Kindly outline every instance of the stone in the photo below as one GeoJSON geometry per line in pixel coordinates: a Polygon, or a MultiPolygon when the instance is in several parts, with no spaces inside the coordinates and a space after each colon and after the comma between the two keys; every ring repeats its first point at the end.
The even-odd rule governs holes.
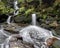
{"type": "Polygon", "coordinates": [[[23,41],[22,40],[18,40],[16,41],[10,42],[10,48],[34,48],[33,45],[29,44],[30,43],[26,44],[28,43],[23,43],[23,41]]]}
{"type": "Polygon", "coordinates": [[[14,34],[20,33],[18,32],[21,30],[21,26],[16,25],[18,24],[12,23],[11,24],[3,25],[5,31],[7,31],[14,34]]]}

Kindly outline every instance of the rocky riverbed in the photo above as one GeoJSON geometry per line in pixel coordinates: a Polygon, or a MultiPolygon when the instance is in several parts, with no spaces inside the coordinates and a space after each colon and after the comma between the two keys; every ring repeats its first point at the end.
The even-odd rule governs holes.
{"type": "MultiPolygon", "coordinates": [[[[23,23],[21,27],[21,24],[19,27],[19,25],[15,23],[10,23],[12,24],[3,24],[4,32],[9,35],[16,34],[18,34],[20,30],[24,28],[25,26],[29,26],[27,25],[23,25],[23,23]]],[[[33,45],[22,41],[23,40],[17,39],[16,41],[13,37],[12,39],[14,40],[10,41],[9,46],[10,44],[10,48],[34,48],[33,45]]],[[[7,37],[1,34],[0,35],[0,44],[4,42],[6,40],[3,40],[7,38],[7,37]]],[[[56,46],[54,47],[53,48],[60,48],[60,44],[59,46],[60,41],[56,41],[58,42],[55,42],[53,46],[56,46]],[[59,47],[57,47],[57,46],[58,46],[59,47]]],[[[58,27],[57,29],[59,29],[58,27]]],[[[56,31],[57,31],[57,30],[56,29],[56,31]]],[[[59,33],[59,32],[58,31],[58,33],[59,33]]]]}

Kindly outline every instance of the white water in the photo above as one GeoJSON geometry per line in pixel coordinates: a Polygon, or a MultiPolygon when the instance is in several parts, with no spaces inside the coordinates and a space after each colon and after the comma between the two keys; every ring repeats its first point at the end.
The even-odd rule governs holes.
{"type": "Polygon", "coordinates": [[[36,25],[36,14],[32,14],[32,25],[36,25]]]}
{"type": "Polygon", "coordinates": [[[9,37],[1,44],[0,43],[1,48],[5,48],[3,47],[8,48],[9,48],[9,43],[11,39],[13,36],[12,34],[11,36],[7,36],[9,37]]]}
{"type": "MultiPolygon", "coordinates": [[[[3,27],[1,27],[0,32],[1,33],[5,36],[8,37],[1,45],[0,43],[1,48],[5,48],[3,47],[8,48],[9,48],[9,43],[10,39],[14,36],[13,35],[9,36],[11,35],[6,34],[3,27]]],[[[16,15],[20,12],[18,12],[18,8],[17,4],[18,4],[17,0],[14,2],[14,9],[15,7],[14,15],[16,15]]],[[[10,21],[12,16],[9,16],[7,20],[7,23],[10,24],[10,21]]]]}
{"type": "MultiPolygon", "coordinates": [[[[10,35],[6,34],[2,25],[1,24],[0,33],[1,34],[9,38],[5,39],[5,40],[1,45],[0,43],[1,48],[5,48],[3,47],[8,48],[9,45],[8,44],[10,39],[10,35]],[[6,46],[4,45],[7,44],[6,46]]],[[[4,40],[4,39],[3,38],[3,40],[4,40]]]]}
{"type": "Polygon", "coordinates": [[[5,46],[5,48],[9,48],[9,44],[5,46]]]}
{"type": "Polygon", "coordinates": [[[14,11],[14,16],[18,15],[19,11],[17,10],[18,11],[14,11]]]}
{"type": "Polygon", "coordinates": [[[12,16],[9,16],[7,20],[7,23],[10,24],[10,20],[12,16]]]}
{"type": "Polygon", "coordinates": [[[3,47],[8,48],[9,48],[9,42],[12,37],[13,36],[9,36],[1,45],[0,43],[1,48],[5,48],[3,47]]]}
{"type": "Polygon", "coordinates": [[[14,6],[15,12],[14,10],[14,15],[18,15],[19,11],[17,10],[19,9],[17,5],[18,3],[18,1],[16,1],[18,0],[14,1],[14,6]]]}
{"type": "Polygon", "coordinates": [[[10,36],[6,34],[2,25],[1,24],[0,35],[2,33],[4,36],[8,37],[10,36]]]}
{"type": "Polygon", "coordinates": [[[5,48],[9,48],[9,44],[10,40],[12,37],[13,36],[10,36],[5,40],[4,45],[5,43],[5,48]]]}
{"type": "Polygon", "coordinates": [[[42,45],[41,48],[50,48],[48,46],[42,45]]]}
{"type": "MultiPolygon", "coordinates": [[[[42,46],[38,46],[38,47],[36,47],[37,46],[37,44],[40,45],[41,42],[44,43],[48,39],[56,36],[53,36],[52,32],[48,30],[42,28],[37,26],[33,26],[31,25],[31,26],[26,27],[20,31],[20,36],[22,36],[23,39],[23,41],[29,42],[28,43],[32,43],[32,44],[36,45],[35,47],[38,48],[38,47],[41,47],[41,48],[48,48],[48,47],[44,46],[44,44],[42,44],[42,46]],[[38,43],[36,44],[36,43],[38,43]]],[[[58,38],[58,37],[57,38],[58,38]]],[[[60,38],[59,39],[60,39],[60,38]]]]}
{"type": "Polygon", "coordinates": [[[15,10],[18,10],[19,9],[17,5],[18,4],[17,0],[15,1],[14,2],[14,6],[15,10]]]}
{"type": "Polygon", "coordinates": [[[4,44],[0,44],[1,48],[4,48],[4,44]]]}

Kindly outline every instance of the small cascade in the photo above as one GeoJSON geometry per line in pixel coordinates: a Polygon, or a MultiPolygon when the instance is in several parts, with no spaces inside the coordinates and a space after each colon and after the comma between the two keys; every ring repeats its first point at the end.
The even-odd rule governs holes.
{"type": "Polygon", "coordinates": [[[14,12],[14,16],[18,15],[19,11],[17,10],[15,11],[14,12]]]}
{"type": "Polygon", "coordinates": [[[9,35],[7,39],[5,39],[5,40],[1,45],[0,43],[0,47],[3,48],[9,48],[9,43],[11,39],[13,36],[12,34],[10,37],[9,35]]]}
{"type": "MultiPolygon", "coordinates": [[[[2,25],[1,24],[0,30],[0,34],[2,34],[4,36],[8,37],[10,36],[6,34],[2,25]]],[[[4,45],[5,39],[1,40],[4,41],[0,44],[0,48],[4,48],[4,47],[6,43],[4,45]]]]}
{"type": "Polygon", "coordinates": [[[16,1],[18,0],[14,1],[14,7],[15,11],[14,12],[14,16],[18,15],[19,11],[17,10],[19,9],[17,5],[18,3],[18,1],[16,1]]]}
{"type": "Polygon", "coordinates": [[[36,25],[36,14],[32,14],[32,25],[36,25]]]}
{"type": "Polygon", "coordinates": [[[1,24],[0,34],[1,32],[4,36],[8,37],[10,36],[6,34],[2,25],[1,24]]]}
{"type": "Polygon", "coordinates": [[[9,36],[5,41],[4,43],[9,44],[9,42],[12,37],[13,36],[9,36]]]}
{"type": "Polygon", "coordinates": [[[13,36],[10,36],[5,40],[4,45],[5,43],[5,48],[9,48],[9,44],[10,40],[12,37],[13,36]]]}
{"type": "Polygon", "coordinates": [[[13,36],[9,36],[1,45],[0,43],[1,48],[9,48],[9,42],[12,37],[13,36]]]}
{"type": "Polygon", "coordinates": [[[10,24],[10,20],[12,16],[9,16],[7,20],[7,23],[10,24]]]}
{"type": "Polygon", "coordinates": [[[0,47],[3,48],[4,48],[4,44],[0,44],[0,47]]]}

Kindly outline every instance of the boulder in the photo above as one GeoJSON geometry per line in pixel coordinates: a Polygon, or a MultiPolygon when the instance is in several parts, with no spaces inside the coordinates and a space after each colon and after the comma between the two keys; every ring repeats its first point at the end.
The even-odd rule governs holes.
{"type": "Polygon", "coordinates": [[[26,17],[28,16],[17,16],[15,17],[14,18],[14,22],[19,23],[26,23],[24,24],[28,23],[31,23],[31,16],[26,17]]]}

